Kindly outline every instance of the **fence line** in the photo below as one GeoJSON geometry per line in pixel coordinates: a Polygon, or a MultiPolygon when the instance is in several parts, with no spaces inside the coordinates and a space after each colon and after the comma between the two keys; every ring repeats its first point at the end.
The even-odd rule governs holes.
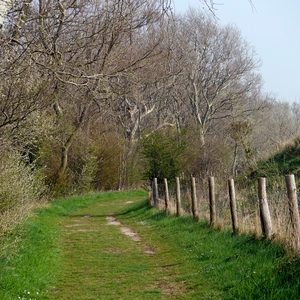
{"type": "Polygon", "coordinates": [[[165,209],[168,213],[172,213],[178,216],[190,214],[195,218],[209,221],[211,226],[223,229],[230,229],[235,233],[255,234],[257,236],[263,236],[268,239],[272,239],[286,243],[288,247],[293,247],[295,250],[300,251],[300,219],[299,214],[296,183],[294,175],[286,175],[285,180],[286,190],[278,189],[272,191],[271,196],[272,202],[267,195],[267,189],[266,178],[259,178],[256,192],[246,194],[241,188],[238,192],[235,187],[234,179],[229,179],[227,183],[227,192],[225,186],[217,185],[214,177],[208,177],[208,186],[202,182],[202,185],[197,182],[195,177],[191,177],[190,184],[185,183],[181,186],[181,180],[178,176],[175,180],[169,182],[166,178],[160,184],[155,177],[152,183],[151,203],[156,207],[160,209],[165,209]]]}

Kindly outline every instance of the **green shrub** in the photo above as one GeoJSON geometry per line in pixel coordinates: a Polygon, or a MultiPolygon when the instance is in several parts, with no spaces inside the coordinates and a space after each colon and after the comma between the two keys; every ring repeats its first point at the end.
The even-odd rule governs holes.
{"type": "Polygon", "coordinates": [[[159,132],[153,133],[146,137],[141,141],[142,149],[142,153],[145,159],[145,171],[144,175],[146,179],[152,180],[153,178],[157,178],[159,183],[163,182],[163,178],[173,179],[178,176],[182,170],[183,166],[183,154],[186,147],[186,143],[180,140],[177,135],[170,130],[159,132]]]}

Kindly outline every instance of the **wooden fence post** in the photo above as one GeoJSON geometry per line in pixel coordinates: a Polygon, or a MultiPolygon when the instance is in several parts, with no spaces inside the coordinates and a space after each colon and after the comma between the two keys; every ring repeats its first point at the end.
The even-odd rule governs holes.
{"type": "Polygon", "coordinates": [[[289,208],[290,216],[292,224],[293,230],[293,235],[297,251],[298,250],[300,250],[300,231],[299,212],[298,207],[297,190],[294,175],[287,175],[286,177],[285,175],[287,191],[289,208]]]}
{"type": "Polygon", "coordinates": [[[179,177],[176,177],[176,215],[179,216],[181,215],[181,198],[180,185],[180,181],[179,177]]]}
{"type": "Polygon", "coordinates": [[[195,177],[191,177],[191,185],[192,201],[192,209],[193,217],[196,218],[197,216],[197,201],[196,186],[196,182],[195,177]]]}
{"type": "Polygon", "coordinates": [[[154,194],[153,196],[154,190],[154,183],[152,179],[151,183],[150,198],[150,205],[153,205],[153,200],[154,194]]]}
{"type": "Polygon", "coordinates": [[[198,217],[197,216],[197,204],[196,187],[195,178],[193,177],[191,177],[191,191],[192,207],[192,213],[194,218],[198,217]]]}
{"type": "Polygon", "coordinates": [[[154,178],[154,188],[153,186],[154,190],[154,194],[153,192],[154,196],[153,198],[154,202],[154,207],[158,207],[158,198],[159,200],[158,191],[158,187],[157,178],[154,178]]]}
{"type": "Polygon", "coordinates": [[[215,194],[215,190],[214,177],[209,177],[209,196],[210,214],[210,225],[214,225],[216,222],[216,211],[215,194]]]}
{"type": "Polygon", "coordinates": [[[166,178],[164,178],[165,195],[165,210],[168,211],[169,207],[169,195],[168,182],[166,178]]]}
{"type": "Polygon", "coordinates": [[[258,181],[258,192],[259,202],[260,212],[261,226],[263,235],[267,237],[267,238],[271,238],[272,234],[272,224],[270,212],[267,199],[266,184],[266,178],[259,178],[258,181]]]}
{"type": "Polygon", "coordinates": [[[238,232],[238,217],[237,212],[236,197],[235,190],[234,179],[229,179],[228,182],[229,193],[230,201],[230,205],[232,224],[232,229],[234,233],[238,232]]]}

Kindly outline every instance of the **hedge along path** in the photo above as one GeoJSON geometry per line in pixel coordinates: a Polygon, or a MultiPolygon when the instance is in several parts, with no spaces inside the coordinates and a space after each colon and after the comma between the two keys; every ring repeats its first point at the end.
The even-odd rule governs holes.
{"type": "Polygon", "coordinates": [[[185,293],[185,282],[180,279],[179,263],[167,244],[157,246],[151,239],[151,229],[141,222],[137,225],[142,228],[148,238],[142,236],[125,224],[126,218],[121,222],[122,214],[118,215],[121,210],[143,199],[134,199],[129,201],[124,199],[101,203],[79,210],[63,219],[60,225],[61,230],[60,245],[62,257],[56,283],[48,293],[48,299],[169,299],[180,299],[185,293]]]}

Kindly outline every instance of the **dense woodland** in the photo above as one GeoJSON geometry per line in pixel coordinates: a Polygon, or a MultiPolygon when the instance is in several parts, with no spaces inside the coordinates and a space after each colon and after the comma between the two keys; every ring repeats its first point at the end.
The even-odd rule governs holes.
{"type": "Polygon", "coordinates": [[[172,178],[179,175],[205,178],[209,175],[224,177],[234,176],[247,168],[255,168],[256,163],[299,135],[300,103],[289,104],[264,91],[262,78],[259,72],[261,63],[252,46],[244,40],[238,29],[231,25],[221,27],[213,15],[203,10],[194,9],[182,15],[173,13],[172,2],[167,0],[15,0],[12,6],[7,6],[0,34],[0,179],[0,214],[22,207],[27,203],[46,196],[55,197],[98,190],[123,189],[140,187],[154,176],[160,180],[165,177],[172,178]]]}

